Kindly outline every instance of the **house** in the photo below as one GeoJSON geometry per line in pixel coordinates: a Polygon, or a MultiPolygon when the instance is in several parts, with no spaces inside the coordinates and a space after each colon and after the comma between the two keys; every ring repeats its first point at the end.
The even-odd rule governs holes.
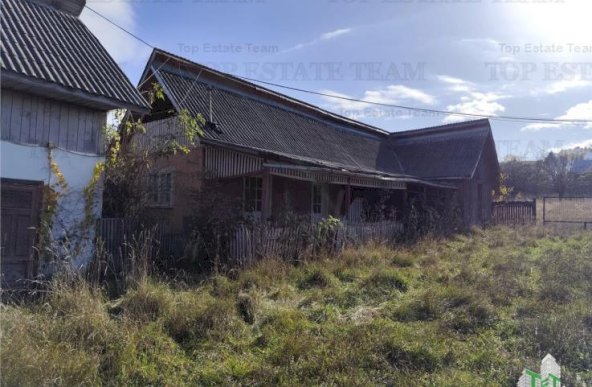
{"type": "Polygon", "coordinates": [[[482,120],[400,133],[392,133],[327,111],[291,97],[155,48],[140,80],[140,91],[147,91],[155,82],[163,88],[165,99],[158,101],[144,118],[148,136],[137,141],[151,141],[156,137],[180,132],[178,113],[185,111],[193,115],[201,114],[207,120],[204,137],[189,155],[181,155],[159,162],[151,177],[152,214],[161,220],[167,220],[170,232],[181,232],[192,212],[192,194],[208,181],[215,180],[219,191],[238,200],[246,217],[263,220],[277,220],[288,213],[316,219],[332,215],[353,222],[387,218],[401,219],[413,199],[420,198],[429,203],[458,201],[465,211],[464,218],[467,225],[480,224],[487,221],[491,204],[491,190],[496,184],[499,171],[491,130],[487,120],[482,120]]]}
{"type": "Polygon", "coordinates": [[[107,112],[113,109],[127,109],[138,112],[147,112],[150,106],[130,82],[97,39],[78,18],[85,4],[85,0],[3,0],[2,5],[1,28],[2,32],[1,105],[1,250],[2,259],[1,270],[3,285],[13,284],[16,280],[33,277],[36,273],[47,270],[47,262],[38,262],[33,249],[36,238],[46,237],[50,240],[57,241],[62,253],[74,255],[74,266],[84,265],[91,255],[94,218],[101,210],[100,164],[104,159],[103,129],[106,124],[107,112]]]}
{"type": "Polygon", "coordinates": [[[500,169],[493,136],[488,120],[483,119],[409,131],[391,133],[389,141],[402,164],[406,173],[431,181],[452,184],[457,188],[457,193],[463,214],[464,222],[467,226],[484,224],[490,219],[491,213],[492,192],[497,188],[500,169]]]}

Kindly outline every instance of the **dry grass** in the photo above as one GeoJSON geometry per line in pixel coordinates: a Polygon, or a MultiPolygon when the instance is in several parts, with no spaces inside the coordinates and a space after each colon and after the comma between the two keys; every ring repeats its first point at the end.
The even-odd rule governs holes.
{"type": "Polygon", "coordinates": [[[379,245],[346,251],[338,257],[318,257],[313,263],[297,266],[273,259],[263,260],[250,269],[227,276],[214,276],[198,286],[182,286],[145,279],[117,299],[106,299],[101,291],[82,282],[55,283],[49,296],[37,304],[4,307],[1,315],[2,341],[0,350],[2,385],[254,385],[420,385],[443,386],[472,385],[514,385],[523,367],[536,367],[546,352],[552,353],[563,366],[564,384],[592,378],[592,239],[590,233],[531,228],[518,229],[496,228],[485,231],[477,230],[445,240],[426,240],[411,247],[393,250],[379,245]]]}

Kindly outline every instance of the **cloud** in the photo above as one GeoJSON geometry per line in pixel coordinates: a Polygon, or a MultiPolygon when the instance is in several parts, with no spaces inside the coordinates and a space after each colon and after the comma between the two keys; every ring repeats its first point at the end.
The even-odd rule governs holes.
{"type": "MultiPolygon", "coordinates": [[[[573,149],[580,148],[592,148],[592,139],[588,139],[580,142],[574,142],[563,145],[559,147],[552,148],[548,151],[557,153],[563,150],[573,149]]],[[[591,160],[592,160],[592,152],[588,152],[584,157],[584,159],[591,160]]]]}
{"type": "MultiPolygon", "coordinates": [[[[370,104],[365,102],[396,105],[403,103],[420,103],[426,105],[432,105],[436,103],[435,97],[418,89],[412,88],[402,85],[390,85],[384,88],[365,91],[363,97],[359,99],[364,102],[346,100],[324,96],[323,98],[327,103],[328,108],[341,114],[352,118],[373,117],[382,117],[395,116],[399,118],[409,118],[409,112],[404,109],[391,108],[386,106],[379,106],[370,104]]],[[[321,93],[334,95],[346,98],[355,98],[348,95],[328,90],[322,90],[321,93]]]]}
{"type": "MultiPolygon", "coordinates": [[[[556,117],[556,119],[563,120],[583,120],[592,121],[592,99],[591,101],[580,103],[571,107],[562,115],[556,117]]],[[[580,124],[567,122],[569,123],[531,123],[521,128],[521,131],[537,131],[545,129],[549,129],[572,128],[580,124]]],[[[592,129],[592,122],[583,125],[583,128],[592,129]]]]}
{"type": "Polygon", "coordinates": [[[474,85],[472,82],[466,81],[462,79],[453,77],[446,75],[438,75],[437,78],[440,81],[446,84],[448,90],[456,93],[469,92],[474,89],[474,85]]]}
{"type": "MultiPolygon", "coordinates": [[[[568,109],[565,114],[558,117],[558,119],[569,120],[587,120],[592,121],[592,99],[590,101],[578,104],[568,109]]],[[[592,128],[592,122],[585,125],[588,128],[592,128]]]]}
{"type": "MultiPolygon", "coordinates": [[[[440,82],[445,83],[448,90],[456,94],[461,94],[460,102],[448,105],[446,110],[456,112],[487,116],[493,116],[505,111],[505,107],[497,101],[507,97],[503,95],[495,92],[488,92],[486,93],[478,91],[477,86],[472,82],[446,75],[438,75],[437,78],[440,82]]],[[[448,123],[464,121],[475,118],[470,116],[448,115],[444,117],[443,122],[448,123]]]]}
{"type": "Polygon", "coordinates": [[[350,28],[346,28],[344,29],[340,29],[322,34],[320,38],[322,40],[329,40],[349,33],[353,30],[350,28]]]}
{"type": "Polygon", "coordinates": [[[521,128],[521,131],[525,132],[529,131],[533,132],[535,131],[539,131],[545,129],[557,129],[562,128],[560,124],[551,123],[535,122],[537,123],[532,123],[528,124],[521,128]]]}
{"type": "Polygon", "coordinates": [[[353,29],[351,28],[343,28],[321,34],[319,37],[312,40],[308,42],[299,43],[288,49],[284,50],[284,52],[288,52],[303,49],[303,48],[312,46],[324,41],[328,41],[342,36],[351,33],[353,29]]]}
{"type": "MultiPolygon", "coordinates": [[[[99,40],[119,65],[124,66],[129,63],[140,63],[145,61],[145,53],[150,49],[134,38],[119,29],[91,11],[85,8],[81,14],[80,19],[99,40]]],[[[134,8],[130,2],[116,1],[116,2],[96,0],[88,0],[87,5],[110,20],[128,30],[134,32],[136,28],[134,8]]]]}
{"type": "Polygon", "coordinates": [[[534,95],[552,95],[562,93],[567,91],[573,89],[592,86],[592,81],[582,79],[581,76],[574,79],[568,80],[563,80],[554,82],[543,88],[536,89],[531,93],[534,95]]]}
{"type": "MultiPolygon", "coordinates": [[[[498,102],[496,102],[504,96],[492,92],[488,93],[474,92],[475,91],[469,93],[469,95],[461,97],[461,102],[447,106],[446,110],[450,111],[466,113],[485,116],[494,116],[505,111],[505,107],[498,102]]],[[[477,118],[476,117],[453,115],[448,115],[442,120],[446,123],[464,121],[477,118]]]]}

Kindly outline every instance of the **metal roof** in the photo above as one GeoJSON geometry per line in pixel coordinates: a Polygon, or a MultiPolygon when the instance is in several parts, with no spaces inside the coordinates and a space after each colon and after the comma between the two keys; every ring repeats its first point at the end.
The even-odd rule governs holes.
{"type": "MultiPolygon", "coordinates": [[[[149,109],[149,105],[127,78],[97,39],[76,16],[41,4],[25,0],[2,0],[1,39],[2,80],[5,85],[9,80],[13,82],[35,81],[43,86],[57,85],[62,88],[56,93],[67,92],[76,93],[81,100],[87,97],[103,103],[105,108],[123,107],[138,111],[145,111],[149,109]]],[[[36,89],[34,84],[30,89],[36,89]]]]}
{"type": "Polygon", "coordinates": [[[393,133],[389,137],[389,141],[401,162],[406,173],[423,178],[471,178],[487,144],[487,140],[491,134],[491,130],[488,120],[476,120],[416,130],[393,133]]]}
{"type": "Polygon", "coordinates": [[[186,109],[193,114],[200,113],[208,119],[211,94],[213,119],[218,125],[219,130],[205,129],[205,139],[243,147],[270,151],[301,159],[318,160],[332,167],[371,172],[378,170],[389,173],[403,173],[393,151],[381,135],[359,131],[292,110],[287,107],[274,104],[221,88],[213,88],[209,91],[209,84],[202,79],[196,80],[160,68],[156,76],[179,109],[186,109]]]}
{"type": "Polygon", "coordinates": [[[263,90],[257,85],[159,50],[154,50],[141,79],[143,84],[152,76],[162,85],[171,103],[177,111],[185,108],[192,114],[201,114],[208,120],[211,105],[212,121],[217,123],[217,128],[206,128],[204,142],[278,155],[295,161],[330,168],[357,172],[414,178],[425,183],[424,179],[471,178],[485,149],[491,145],[493,149],[488,155],[497,159],[488,120],[478,120],[394,133],[364,127],[362,123],[325,114],[318,109],[273,91],[263,90]]]}

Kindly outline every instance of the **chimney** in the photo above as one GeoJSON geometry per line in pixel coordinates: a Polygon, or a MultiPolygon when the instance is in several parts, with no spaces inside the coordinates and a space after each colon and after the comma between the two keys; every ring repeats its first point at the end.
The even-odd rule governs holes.
{"type": "Polygon", "coordinates": [[[38,3],[58,10],[64,12],[71,14],[77,17],[79,16],[85,6],[86,0],[32,0],[38,3]]]}

